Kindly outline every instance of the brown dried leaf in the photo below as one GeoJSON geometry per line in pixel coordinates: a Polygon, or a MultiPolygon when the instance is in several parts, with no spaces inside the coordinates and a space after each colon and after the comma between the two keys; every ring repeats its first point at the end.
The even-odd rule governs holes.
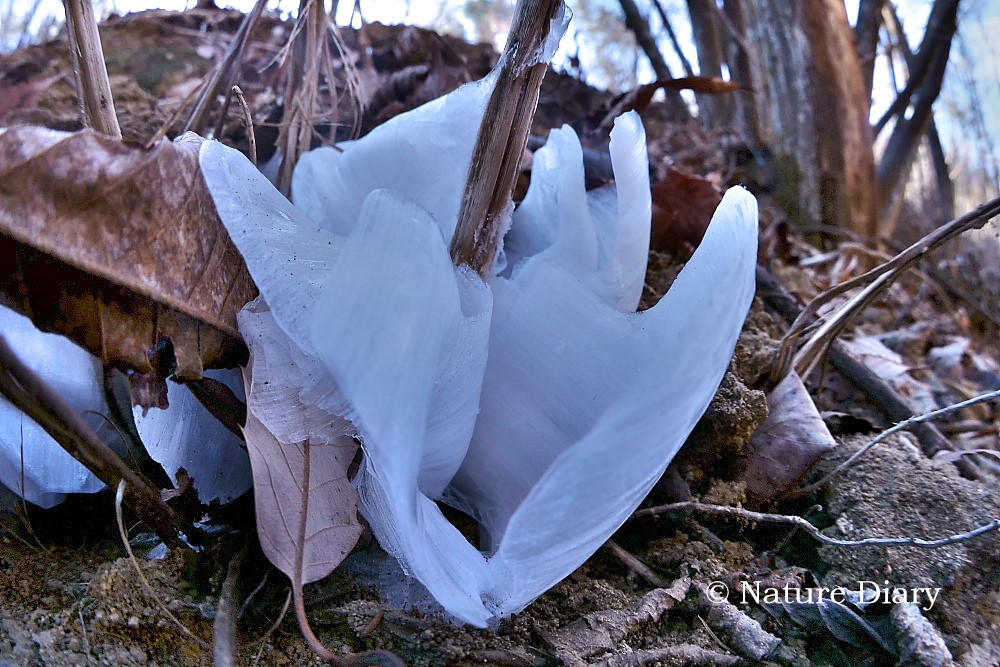
{"type": "Polygon", "coordinates": [[[780,495],[798,482],[824,453],[835,447],[836,443],[818,412],[812,400],[797,374],[789,373],[768,396],[768,416],[751,438],[749,460],[744,479],[748,492],[759,499],[770,499],[780,495]]]}
{"type": "Polygon", "coordinates": [[[669,166],[663,177],[652,189],[653,211],[652,215],[651,248],[689,255],[701,241],[713,214],[721,201],[721,192],[717,185],[707,178],[690,174],[669,166]]]}
{"type": "Polygon", "coordinates": [[[0,83],[0,119],[12,110],[28,108],[35,106],[46,90],[54,83],[63,78],[64,74],[59,74],[41,79],[10,84],[0,83]]]}
{"type": "Polygon", "coordinates": [[[86,130],[70,134],[34,127],[17,127],[0,132],[0,299],[29,316],[40,328],[64,334],[115,367],[156,374],[153,349],[166,338],[172,342],[178,376],[198,378],[203,368],[233,366],[247,354],[236,327],[236,313],[257,291],[241,258],[218,217],[198,166],[199,139],[163,142],[148,151],[86,130]]]}
{"type": "MultiPolygon", "coordinates": [[[[302,585],[324,578],[337,567],[355,546],[363,531],[357,517],[358,497],[347,477],[347,470],[357,450],[357,442],[346,436],[331,444],[313,444],[307,441],[296,445],[282,445],[254,414],[252,401],[248,400],[247,420],[244,432],[253,472],[257,529],[262,550],[272,563],[291,579],[293,587],[300,592],[302,585]]],[[[249,392],[253,390],[253,358],[244,372],[244,382],[249,392]]]]}
{"type": "Polygon", "coordinates": [[[645,594],[637,601],[625,609],[610,609],[589,613],[546,638],[556,650],[557,655],[564,664],[572,666],[589,664],[586,659],[596,654],[615,649],[624,639],[642,625],[658,622],[663,615],[684,600],[692,584],[690,577],[681,576],[667,588],[657,588],[645,594]]]}

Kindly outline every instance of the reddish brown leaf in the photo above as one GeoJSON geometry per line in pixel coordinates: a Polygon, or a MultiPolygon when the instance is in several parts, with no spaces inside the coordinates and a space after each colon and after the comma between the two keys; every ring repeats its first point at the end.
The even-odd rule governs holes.
{"type": "Polygon", "coordinates": [[[53,76],[33,81],[25,81],[8,85],[0,85],[0,119],[11,111],[35,106],[45,91],[55,82],[63,78],[63,74],[58,74],[53,76]]]}
{"type": "Polygon", "coordinates": [[[692,76],[670,79],[663,79],[639,86],[616,97],[600,124],[601,127],[611,127],[614,119],[620,115],[633,110],[642,113],[649,105],[655,93],[661,89],[681,90],[688,89],[703,94],[720,94],[737,91],[745,87],[741,84],[714,77],[692,76]]]}
{"type": "Polygon", "coordinates": [[[812,400],[797,374],[791,373],[778,384],[768,397],[768,416],[751,438],[751,452],[744,478],[748,492],[758,499],[769,499],[779,496],[798,482],[824,453],[835,447],[836,443],[819,414],[812,400]]]}
{"type": "Polygon", "coordinates": [[[729,81],[717,77],[697,76],[691,76],[658,81],[653,84],[663,88],[680,90],[687,89],[703,94],[720,94],[734,92],[746,87],[737,82],[729,81]]]}
{"type": "Polygon", "coordinates": [[[653,210],[652,215],[651,248],[689,255],[700,243],[713,214],[721,201],[721,193],[718,186],[708,179],[690,174],[670,166],[663,178],[652,187],[653,210]]]}
{"type": "Polygon", "coordinates": [[[85,131],[68,134],[35,127],[17,127],[0,132],[0,298],[31,317],[39,328],[65,334],[113,366],[162,375],[164,365],[154,357],[167,339],[171,342],[178,376],[198,378],[203,368],[231,366],[246,356],[236,325],[236,312],[257,293],[244,264],[222,225],[198,168],[199,139],[160,143],[149,151],[85,131]]]}

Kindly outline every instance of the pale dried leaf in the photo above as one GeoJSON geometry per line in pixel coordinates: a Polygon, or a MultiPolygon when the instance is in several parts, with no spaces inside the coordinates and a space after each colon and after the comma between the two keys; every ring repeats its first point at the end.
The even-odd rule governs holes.
{"type": "Polygon", "coordinates": [[[164,338],[171,339],[179,376],[198,377],[203,368],[235,365],[246,353],[236,327],[236,313],[257,291],[218,217],[198,166],[199,139],[163,142],[148,151],[86,130],[70,134],[36,127],[14,127],[0,133],[0,299],[29,316],[42,329],[65,334],[109,364],[146,373],[156,372],[147,351],[164,338]]]}
{"type": "Polygon", "coordinates": [[[747,491],[759,498],[768,499],[778,496],[798,482],[824,453],[835,447],[836,443],[797,374],[792,372],[768,396],[768,416],[751,438],[751,451],[745,477],[747,491]]]}
{"type": "MultiPolygon", "coordinates": [[[[244,430],[254,481],[257,528],[262,549],[272,564],[288,576],[296,587],[321,579],[334,570],[353,549],[362,532],[357,516],[358,497],[347,476],[347,470],[357,450],[357,443],[345,435],[332,444],[313,444],[308,441],[294,445],[282,445],[254,414],[252,400],[248,400],[247,422],[244,430]]],[[[253,387],[251,366],[244,370],[244,383],[250,392],[253,387]]]]}

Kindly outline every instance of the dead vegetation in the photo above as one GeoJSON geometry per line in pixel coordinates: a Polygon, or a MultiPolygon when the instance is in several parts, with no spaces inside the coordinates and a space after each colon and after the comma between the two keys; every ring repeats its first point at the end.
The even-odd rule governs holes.
{"type": "MultiPolygon", "coordinates": [[[[94,664],[211,664],[213,620],[235,614],[235,646],[214,664],[307,664],[368,651],[388,651],[371,664],[454,665],[851,664],[1000,664],[995,625],[1000,615],[1000,505],[996,498],[998,352],[993,309],[944,283],[926,251],[948,258],[948,239],[997,215],[994,200],[888,262],[862,243],[822,244],[796,227],[774,177],[776,165],[759,164],[761,148],[717,125],[709,130],[646,98],[621,100],[551,73],[543,80],[532,136],[567,121],[584,138],[588,179],[606,180],[606,118],[627,107],[640,107],[650,136],[656,227],[643,307],[658,301],[701,235],[725,185],[759,182],[763,228],[757,299],[733,363],[710,410],[644,507],[579,571],[493,632],[458,628],[436,617],[382,603],[363,563],[380,555],[366,539],[343,568],[301,591],[317,639],[306,644],[288,613],[288,586],[253,546],[231,579],[227,566],[254,525],[247,498],[209,513],[224,534],[200,553],[174,548],[164,561],[126,559],[113,533],[114,503],[107,493],[46,512],[16,504],[0,535],[0,662],[29,665],[94,664]],[[746,595],[748,584],[803,592],[838,586],[851,591],[863,581],[905,590],[941,589],[936,602],[857,597],[838,601],[762,602],[746,595]],[[894,429],[895,422],[936,410],[939,414],[894,429]],[[801,330],[813,334],[805,346],[794,345],[801,330]],[[94,515],[78,526],[80,512],[94,515]]],[[[68,212],[31,209],[22,189],[58,168],[76,173],[100,150],[114,150],[135,190],[151,184],[129,167],[152,164],[175,144],[139,149],[158,136],[175,137],[193,107],[200,125],[266,165],[291,135],[300,149],[342,139],[343,128],[366,128],[485,74],[497,54],[419,29],[372,25],[331,35],[306,29],[305,42],[325,45],[323,76],[313,71],[311,100],[282,85],[282,51],[297,29],[264,13],[252,23],[233,13],[200,9],[182,14],[150,13],[118,19],[101,27],[115,108],[128,147],[83,132],[44,152],[47,164],[16,159],[37,129],[8,130],[0,138],[3,179],[0,207],[3,299],[89,347],[107,362],[153,374],[143,386],[161,384],[167,375],[135,340],[160,339],[134,330],[152,326],[172,340],[176,371],[196,373],[241,352],[231,320],[253,291],[236,260],[219,261],[222,239],[199,211],[196,234],[209,236],[202,256],[165,265],[150,258],[179,252],[143,244],[141,231],[130,238],[149,257],[87,260],[97,244],[50,235],[18,236],[15,219],[43,221],[81,215],[81,194],[56,199],[68,212]],[[136,283],[166,269],[197,276],[198,295],[170,289],[136,283]],[[322,118],[303,110],[288,124],[286,100],[305,106],[353,96],[362,101],[322,118]],[[38,266],[72,275],[56,295],[36,293],[38,266]],[[231,103],[229,91],[238,83],[247,108],[231,103]],[[101,326],[69,320],[67,312],[99,321],[101,326]],[[221,284],[196,263],[208,259],[221,284]],[[65,305],[83,299],[91,310],[65,305]],[[105,276],[94,265],[119,271],[105,276]]],[[[54,41],[0,58],[0,126],[26,124],[73,131],[82,128],[64,43],[54,41]]],[[[179,215],[157,212],[149,217],[175,226],[198,201],[198,184],[186,183],[179,215]]],[[[95,239],[130,223],[117,218],[86,222],[95,239]]],[[[164,536],[177,530],[157,526],[132,502],[132,516],[164,536]]],[[[128,201],[107,204],[115,210],[135,210],[128,201]]]]}

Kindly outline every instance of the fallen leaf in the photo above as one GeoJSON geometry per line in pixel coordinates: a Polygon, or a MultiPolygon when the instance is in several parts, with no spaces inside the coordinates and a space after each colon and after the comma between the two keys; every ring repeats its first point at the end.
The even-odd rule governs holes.
{"type": "Polygon", "coordinates": [[[0,131],[0,300],[31,317],[38,328],[64,334],[114,367],[149,374],[164,371],[155,355],[169,339],[175,357],[168,366],[183,378],[198,378],[204,368],[235,366],[247,354],[236,326],[236,314],[257,292],[241,258],[219,220],[198,166],[199,137],[163,143],[147,150],[86,131],[66,133],[35,127],[16,127],[0,131]]]}
{"type": "Polygon", "coordinates": [[[615,649],[625,637],[633,633],[642,625],[658,622],[663,615],[685,599],[692,583],[690,577],[682,576],[673,582],[669,588],[657,588],[645,594],[635,603],[624,609],[611,609],[594,612],[586,615],[546,638],[556,649],[557,656],[567,665],[589,665],[586,659],[600,653],[615,649]]]}
{"type": "MultiPolygon", "coordinates": [[[[330,444],[316,444],[306,441],[292,445],[282,444],[263,424],[254,413],[252,400],[248,398],[247,420],[244,432],[252,469],[257,527],[262,550],[272,564],[288,576],[299,596],[302,585],[324,578],[337,567],[356,545],[362,531],[357,515],[358,497],[347,476],[347,470],[357,450],[357,443],[347,435],[330,444]]],[[[250,365],[244,371],[244,381],[249,397],[254,390],[253,369],[254,361],[251,357],[250,365]]],[[[258,375],[258,382],[268,383],[258,375]]]]}
{"type": "Polygon", "coordinates": [[[655,93],[662,89],[677,90],[687,89],[702,94],[722,94],[737,91],[746,87],[741,84],[716,77],[694,76],[669,79],[662,79],[641,85],[616,97],[610,105],[610,110],[605,114],[600,126],[608,128],[615,117],[632,110],[642,113],[649,105],[655,93]]]}
{"type": "Polygon", "coordinates": [[[63,78],[64,74],[58,74],[46,78],[30,81],[24,81],[12,84],[0,84],[0,119],[12,110],[32,107],[36,105],[46,90],[54,83],[63,78]]]}
{"type": "Polygon", "coordinates": [[[709,179],[687,173],[669,166],[662,179],[652,187],[652,217],[651,248],[690,255],[701,241],[713,214],[721,201],[722,196],[718,186],[709,179]]]}
{"type": "Polygon", "coordinates": [[[846,339],[841,341],[851,356],[859,360],[877,376],[889,384],[910,402],[916,414],[930,412],[940,407],[935,399],[933,389],[925,382],[919,380],[911,374],[911,367],[904,362],[902,356],[887,347],[875,336],[864,336],[853,339],[846,339]]]}
{"type": "Polygon", "coordinates": [[[768,396],[768,416],[751,438],[749,460],[744,479],[748,492],[760,499],[769,499],[779,496],[798,482],[824,453],[836,447],[836,443],[797,374],[789,373],[768,396]]]}
{"type": "Polygon", "coordinates": [[[738,91],[746,87],[742,84],[717,77],[697,76],[690,76],[658,81],[652,84],[662,88],[679,90],[688,89],[697,93],[708,94],[720,94],[738,91]]]}

